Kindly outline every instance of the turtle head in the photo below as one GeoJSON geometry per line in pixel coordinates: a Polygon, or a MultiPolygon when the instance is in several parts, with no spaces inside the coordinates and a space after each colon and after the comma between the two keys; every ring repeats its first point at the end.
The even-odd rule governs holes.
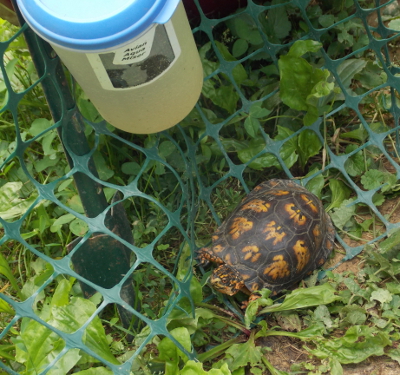
{"type": "Polygon", "coordinates": [[[244,286],[244,282],[242,278],[239,273],[231,268],[225,264],[221,264],[218,268],[214,269],[213,273],[211,274],[210,281],[213,287],[218,291],[224,294],[231,296],[237,293],[244,286]]]}

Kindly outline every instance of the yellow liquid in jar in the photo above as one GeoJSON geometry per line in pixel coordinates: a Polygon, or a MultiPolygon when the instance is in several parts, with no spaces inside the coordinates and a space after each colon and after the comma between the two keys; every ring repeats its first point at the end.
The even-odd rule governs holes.
{"type": "Polygon", "coordinates": [[[186,15],[182,2],[180,3],[171,19],[181,51],[180,54],[167,70],[155,80],[140,86],[115,90],[108,90],[104,88],[98,78],[99,74],[94,69],[86,53],[67,50],[52,45],[56,52],[97,109],[104,119],[117,128],[134,134],[146,134],[155,133],[170,128],[178,123],[189,114],[199,98],[203,82],[203,72],[199,56],[186,15]]]}

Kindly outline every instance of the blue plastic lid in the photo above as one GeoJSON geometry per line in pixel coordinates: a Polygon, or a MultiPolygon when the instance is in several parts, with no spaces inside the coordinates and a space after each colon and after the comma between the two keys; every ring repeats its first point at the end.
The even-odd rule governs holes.
{"type": "Polygon", "coordinates": [[[36,33],[46,40],[59,46],[70,49],[90,52],[110,50],[135,38],[155,24],[163,24],[171,18],[181,0],[54,0],[17,0],[18,5],[26,21],[36,33]]]}

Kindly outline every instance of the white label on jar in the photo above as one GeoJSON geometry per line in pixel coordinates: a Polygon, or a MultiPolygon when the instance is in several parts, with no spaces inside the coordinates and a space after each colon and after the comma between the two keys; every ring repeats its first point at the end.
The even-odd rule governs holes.
{"type": "Polygon", "coordinates": [[[171,20],[165,24],[157,24],[145,34],[132,42],[112,52],[87,54],[90,63],[103,88],[109,90],[116,90],[137,88],[141,86],[146,85],[159,78],[175,63],[181,52],[181,50],[171,20]]]}
{"type": "Polygon", "coordinates": [[[113,62],[114,65],[129,64],[139,62],[147,58],[150,54],[152,48],[156,27],[154,27],[144,35],[133,42],[115,51],[113,62]]]}

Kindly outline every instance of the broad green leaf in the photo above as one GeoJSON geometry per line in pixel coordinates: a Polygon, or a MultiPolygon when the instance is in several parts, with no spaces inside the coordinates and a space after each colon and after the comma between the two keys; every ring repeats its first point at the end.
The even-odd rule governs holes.
{"type": "Polygon", "coordinates": [[[382,171],[375,169],[367,170],[361,178],[361,182],[364,188],[368,190],[372,190],[377,188],[386,183],[389,185],[382,188],[382,192],[389,190],[391,186],[395,185],[397,181],[397,176],[390,173],[382,171]]]}
{"type": "Polygon", "coordinates": [[[367,319],[366,310],[363,308],[357,305],[349,305],[351,306],[346,306],[341,309],[340,314],[343,319],[343,321],[351,326],[354,325],[359,325],[364,324],[367,319]]]}
{"type": "Polygon", "coordinates": [[[54,140],[57,136],[57,134],[54,130],[47,133],[46,134],[43,138],[42,143],[44,155],[52,155],[57,156],[53,154],[56,154],[58,151],[55,149],[54,149],[52,144],[54,140]]]}
{"type": "Polygon", "coordinates": [[[126,174],[135,176],[140,173],[141,167],[138,163],[134,162],[126,162],[121,165],[121,171],[126,174]]]}
{"type": "Polygon", "coordinates": [[[348,199],[351,193],[351,191],[342,181],[334,179],[330,179],[329,182],[329,187],[331,191],[331,201],[330,205],[326,208],[327,212],[333,208],[341,207],[342,203],[347,199],[348,199]]]}
{"type": "Polygon", "coordinates": [[[387,283],[386,286],[388,291],[393,294],[399,294],[400,296],[400,284],[395,282],[391,282],[393,283],[387,283]]]}
{"type": "MultiPolygon", "coordinates": [[[[237,153],[240,160],[244,163],[249,162],[252,158],[265,149],[265,143],[263,139],[257,138],[249,142],[249,147],[241,150],[237,153]]],[[[282,167],[277,158],[273,154],[269,153],[265,153],[250,162],[248,166],[253,169],[257,170],[261,170],[273,166],[281,169],[282,167]]],[[[281,147],[280,151],[280,155],[287,167],[290,168],[297,161],[298,155],[294,152],[296,151],[295,138],[288,141],[281,147]]]]}
{"type": "Polygon", "coordinates": [[[51,128],[51,123],[48,119],[44,118],[38,118],[33,121],[29,130],[30,134],[35,137],[36,136],[48,129],[50,126],[51,128]]]}
{"type": "Polygon", "coordinates": [[[289,19],[285,7],[276,7],[269,10],[267,14],[267,20],[269,28],[270,33],[274,36],[279,40],[286,38],[289,34],[292,27],[292,24],[289,19]]]}
{"type": "Polygon", "coordinates": [[[244,81],[248,79],[248,76],[246,71],[242,64],[238,63],[232,70],[232,75],[236,83],[240,86],[244,81]]]}
{"type": "Polygon", "coordinates": [[[238,16],[227,21],[228,26],[234,34],[241,38],[246,40],[250,38],[251,26],[252,22],[251,18],[250,21],[246,15],[238,15],[238,16]]]}
{"type": "Polygon", "coordinates": [[[203,296],[203,292],[201,284],[197,279],[197,278],[193,276],[190,282],[190,293],[194,304],[202,302],[204,298],[203,296]]]}
{"type": "Polygon", "coordinates": [[[79,237],[83,237],[87,232],[89,228],[86,222],[78,218],[75,218],[74,220],[70,222],[69,227],[72,233],[79,237]]]}
{"type": "Polygon", "coordinates": [[[52,299],[51,300],[51,305],[50,305],[52,308],[58,306],[58,307],[65,306],[69,303],[69,294],[73,284],[74,280],[72,277],[70,280],[65,279],[61,280],[57,286],[52,299]]]}
{"type": "Polygon", "coordinates": [[[398,18],[396,18],[392,20],[388,23],[388,27],[391,29],[396,30],[400,30],[400,19],[398,18]]]}
{"type": "Polygon", "coordinates": [[[244,123],[244,127],[245,127],[247,133],[253,138],[255,138],[258,132],[260,127],[260,123],[258,119],[249,115],[246,119],[244,123]]]}
{"type": "Polygon", "coordinates": [[[356,59],[348,59],[342,62],[337,68],[337,72],[339,76],[340,81],[343,85],[345,89],[349,89],[351,83],[354,77],[357,73],[361,72],[363,68],[367,65],[367,61],[363,59],[360,58],[356,59]]]}
{"type": "Polygon", "coordinates": [[[297,331],[295,332],[301,331],[302,322],[301,321],[299,316],[296,312],[290,311],[283,311],[279,312],[276,312],[275,315],[276,318],[279,322],[280,327],[284,330],[289,331],[297,331]]]}
{"type": "Polygon", "coordinates": [[[165,159],[166,158],[170,155],[176,150],[176,146],[171,141],[165,140],[159,144],[158,151],[159,155],[163,158],[165,159]]]}
{"type": "Polygon", "coordinates": [[[390,339],[388,333],[380,331],[374,327],[362,326],[358,325],[349,328],[343,337],[339,338],[332,338],[319,342],[317,349],[313,350],[309,349],[309,352],[321,359],[332,357],[336,358],[341,364],[356,363],[360,363],[372,355],[380,356],[384,354],[384,348],[392,344],[390,339]]]}
{"type": "Polygon", "coordinates": [[[353,199],[347,199],[349,200],[344,200],[339,207],[335,208],[333,213],[330,214],[332,220],[335,226],[339,229],[343,229],[346,223],[354,216],[356,208],[356,205],[355,205],[351,203],[355,200],[353,199]]]}
{"type": "Polygon", "coordinates": [[[235,112],[238,100],[239,100],[239,95],[236,91],[233,85],[217,87],[217,83],[215,82],[214,78],[210,78],[204,82],[202,92],[204,96],[208,98],[216,105],[222,108],[227,110],[229,114],[233,114],[235,112]]]}
{"type": "Polygon", "coordinates": [[[326,305],[320,305],[315,309],[313,314],[316,321],[320,321],[328,328],[332,328],[333,324],[331,316],[329,311],[326,305]]]}
{"type": "Polygon", "coordinates": [[[238,38],[234,43],[232,49],[232,55],[237,58],[241,56],[247,51],[248,47],[248,42],[244,39],[238,38]]]}
{"type": "Polygon", "coordinates": [[[69,214],[65,214],[59,217],[54,221],[52,225],[55,226],[61,225],[69,223],[76,218],[76,216],[68,213],[69,214]]]}
{"type": "Polygon", "coordinates": [[[320,80],[315,84],[310,93],[307,97],[306,99],[307,103],[312,105],[314,106],[318,106],[318,101],[315,99],[318,99],[324,97],[328,95],[333,91],[334,87],[334,83],[333,82],[329,82],[325,81],[329,78],[330,72],[327,70],[321,70],[320,76],[320,80]]]}
{"type": "Polygon", "coordinates": [[[23,183],[18,181],[19,182],[8,182],[0,187],[0,217],[4,220],[9,220],[23,215],[32,205],[36,199],[36,192],[32,194],[29,198],[23,199],[19,197],[19,191],[22,189],[23,183]]]}
{"type": "Polygon", "coordinates": [[[114,373],[114,372],[103,367],[94,367],[92,368],[74,373],[74,375],[113,375],[114,373]]]}
{"type": "Polygon", "coordinates": [[[223,364],[220,369],[210,369],[209,371],[205,371],[203,368],[203,364],[202,363],[193,361],[194,360],[189,360],[182,369],[179,373],[178,375],[230,375],[232,374],[228,367],[228,364],[226,363],[223,364]]]}
{"type": "Polygon", "coordinates": [[[84,210],[79,195],[76,194],[67,201],[67,205],[73,210],[79,213],[83,214],[84,212],[84,210]]]}
{"type": "Polygon", "coordinates": [[[237,61],[237,59],[231,54],[226,46],[222,43],[216,40],[215,43],[221,53],[223,57],[226,61],[237,61]]]}
{"type": "MultiPolygon", "coordinates": [[[[352,139],[356,139],[363,143],[365,142],[365,141],[368,137],[368,133],[367,131],[361,123],[357,128],[349,132],[348,132],[341,134],[342,139],[343,138],[352,139]]],[[[346,149],[346,153],[348,152],[346,149]]]]}
{"type": "MultiPolygon", "coordinates": [[[[365,160],[364,157],[363,151],[359,151],[347,158],[344,165],[347,173],[351,176],[353,177],[362,175],[365,171],[366,167],[368,167],[368,160],[371,160],[369,159],[365,160]]],[[[346,153],[351,151],[355,146],[354,147],[350,145],[350,146],[346,147],[346,153]]]]}
{"type": "MultiPolygon", "coordinates": [[[[319,174],[307,182],[306,187],[310,192],[314,194],[319,198],[321,199],[321,195],[325,182],[325,180],[322,174],[319,174]]],[[[307,176],[312,175],[318,171],[319,170],[315,169],[313,170],[307,174],[307,176]]]]}
{"type": "Polygon", "coordinates": [[[330,375],[344,375],[343,368],[338,360],[334,357],[330,357],[329,359],[330,371],[330,375]]]}
{"type": "Polygon", "coordinates": [[[297,138],[298,144],[297,153],[298,151],[300,166],[304,168],[309,158],[319,153],[322,146],[321,142],[317,135],[314,131],[309,129],[306,129],[300,133],[297,138]]]}
{"type": "Polygon", "coordinates": [[[88,120],[95,123],[102,121],[103,119],[96,108],[86,95],[81,89],[76,100],[79,110],[83,117],[88,120]]]}
{"type": "Polygon", "coordinates": [[[330,284],[326,283],[325,284],[308,288],[302,289],[296,289],[286,296],[283,303],[277,304],[265,308],[259,313],[261,314],[269,312],[273,312],[290,310],[297,309],[314,306],[325,305],[341,299],[342,298],[335,294],[335,290],[330,284]]]}
{"type": "Polygon", "coordinates": [[[38,171],[38,173],[42,172],[47,169],[47,168],[56,166],[59,162],[59,159],[57,158],[51,158],[50,156],[46,156],[41,159],[35,162],[34,166],[37,173],[38,171]]]}
{"type": "MultiPolygon", "coordinates": [[[[187,356],[183,353],[169,337],[164,337],[160,342],[157,347],[159,354],[159,359],[165,362],[165,375],[175,375],[179,373],[179,362],[181,359],[185,362],[189,361],[188,360],[187,356]]],[[[191,343],[189,331],[183,327],[179,327],[174,329],[170,332],[173,337],[189,352],[191,351],[191,343]]]]}
{"type": "Polygon", "coordinates": [[[319,81],[316,71],[306,60],[298,57],[294,57],[289,55],[281,56],[279,60],[280,78],[280,96],[282,101],[291,108],[300,111],[309,109],[306,101],[307,97],[310,93],[315,84],[319,81]]]}
{"type": "Polygon", "coordinates": [[[260,102],[256,102],[252,104],[249,111],[249,115],[253,117],[258,119],[261,118],[268,116],[271,112],[271,111],[267,109],[262,107],[262,103],[260,102]]]}
{"type": "MultiPolygon", "coordinates": [[[[69,349],[67,353],[62,356],[62,358],[55,363],[47,374],[50,375],[63,375],[68,374],[68,373],[77,363],[80,360],[81,356],[78,352],[81,350],[73,348],[75,349],[69,349]]],[[[76,374],[75,371],[74,374],[76,374]]]]}
{"type": "Polygon", "coordinates": [[[308,61],[300,56],[308,52],[316,52],[321,47],[320,43],[309,40],[305,41],[301,40],[293,44],[287,55],[281,56],[278,63],[280,72],[280,90],[279,94],[282,101],[291,108],[300,111],[308,111],[302,120],[305,125],[311,125],[316,121],[319,115],[319,99],[326,96],[331,93],[334,88],[334,84],[327,81],[330,76],[330,71],[313,67],[308,61]]]}
{"type": "Polygon", "coordinates": [[[314,124],[318,119],[319,115],[318,110],[318,108],[314,106],[308,106],[308,109],[306,114],[304,115],[303,120],[303,124],[306,126],[310,126],[314,124]]]}
{"type": "MultiPolygon", "coordinates": [[[[51,312],[53,317],[48,321],[51,325],[60,330],[67,333],[71,333],[76,331],[83,326],[96,310],[96,306],[89,300],[77,297],[72,297],[69,304],[64,306],[54,306],[51,312]]],[[[95,316],[87,327],[83,336],[83,342],[92,350],[100,356],[114,364],[120,364],[112,354],[109,348],[107,340],[103,326],[99,317],[95,316]]]]}
{"type": "Polygon", "coordinates": [[[295,57],[300,57],[309,52],[317,52],[322,47],[322,43],[310,39],[308,40],[299,40],[294,43],[290,48],[288,55],[295,57]]]}
{"type": "Polygon", "coordinates": [[[261,347],[255,345],[254,336],[254,332],[250,337],[247,342],[239,344],[233,344],[230,348],[226,350],[226,354],[232,357],[232,361],[229,366],[232,371],[234,371],[239,368],[245,367],[248,365],[252,366],[256,365],[261,362],[262,352],[261,347]]]}
{"type": "Polygon", "coordinates": [[[52,360],[56,356],[61,352],[65,345],[64,340],[49,329],[37,322],[24,317],[21,327],[20,335],[13,339],[12,340],[16,348],[15,360],[25,366],[24,375],[35,375],[43,371],[52,360]]]}
{"type": "Polygon", "coordinates": [[[387,80],[387,75],[380,65],[375,61],[368,61],[364,69],[358,74],[354,78],[360,81],[363,87],[370,89],[374,88],[386,82],[387,80]]]}
{"type": "Polygon", "coordinates": [[[396,361],[400,364],[400,348],[392,348],[394,349],[389,349],[389,351],[385,353],[388,356],[392,359],[396,361]]]}
{"type": "Polygon", "coordinates": [[[74,179],[71,178],[67,179],[60,184],[57,190],[59,192],[60,192],[66,189],[73,181],[73,180],[74,179]]]}
{"type": "Polygon", "coordinates": [[[388,303],[392,301],[392,295],[388,290],[380,288],[377,288],[379,289],[373,291],[371,294],[371,302],[372,300],[376,300],[378,301],[382,304],[384,303],[388,303]]]}
{"type": "Polygon", "coordinates": [[[400,231],[398,231],[396,230],[388,236],[388,238],[381,242],[380,245],[379,245],[383,253],[385,253],[393,249],[396,249],[400,244],[400,231]]]}
{"type": "Polygon", "coordinates": [[[93,155],[93,159],[96,165],[98,174],[99,174],[99,178],[104,181],[106,181],[111,178],[114,174],[114,171],[109,168],[105,159],[102,154],[98,151],[96,150],[93,155]]]}
{"type": "Polygon", "coordinates": [[[319,22],[322,27],[326,28],[334,24],[335,20],[333,15],[329,14],[331,15],[321,15],[318,19],[319,22]]]}

